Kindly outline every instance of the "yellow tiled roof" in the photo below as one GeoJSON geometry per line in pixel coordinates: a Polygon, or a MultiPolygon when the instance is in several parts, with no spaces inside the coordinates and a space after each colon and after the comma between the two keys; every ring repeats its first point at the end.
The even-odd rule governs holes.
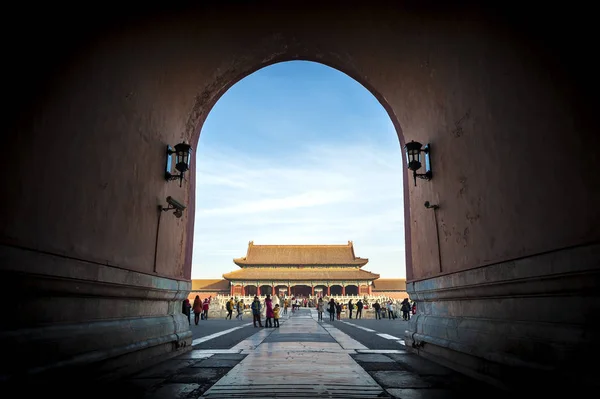
{"type": "Polygon", "coordinates": [[[234,263],[240,266],[254,265],[344,265],[363,266],[368,263],[368,258],[355,257],[353,244],[350,240],[348,244],[338,245],[254,245],[253,240],[248,245],[247,256],[240,258],[234,258],[234,263]]]}
{"type": "Polygon", "coordinates": [[[358,267],[340,267],[336,268],[326,267],[246,267],[239,270],[224,274],[223,277],[228,280],[276,280],[283,281],[316,280],[334,280],[338,281],[351,280],[372,280],[377,279],[380,275],[363,270],[358,267]]]}
{"type": "Polygon", "coordinates": [[[373,291],[406,291],[406,279],[402,278],[381,278],[373,281],[373,291]]]}
{"type": "Polygon", "coordinates": [[[192,279],[192,287],[191,291],[228,291],[230,287],[228,280],[218,279],[192,279]]]}

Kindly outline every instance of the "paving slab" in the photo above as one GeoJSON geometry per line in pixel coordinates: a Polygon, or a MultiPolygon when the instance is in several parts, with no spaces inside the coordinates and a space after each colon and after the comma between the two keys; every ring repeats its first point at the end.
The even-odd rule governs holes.
{"type": "Polygon", "coordinates": [[[239,361],[243,360],[246,356],[247,355],[239,353],[235,353],[227,354],[229,353],[226,353],[222,354],[215,354],[212,356],[214,359],[225,360],[235,360],[239,361]]]}
{"type": "Polygon", "coordinates": [[[137,379],[144,378],[167,378],[176,373],[182,368],[189,367],[195,364],[196,360],[174,360],[165,361],[140,372],[134,375],[133,378],[137,379]]]}
{"type": "Polygon", "coordinates": [[[176,383],[172,384],[166,384],[161,386],[155,390],[149,393],[144,398],[151,399],[166,399],[164,398],[179,399],[188,398],[193,392],[200,389],[200,385],[196,384],[181,384],[176,383]]]}
{"type": "Polygon", "coordinates": [[[212,384],[224,376],[230,369],[216,368],[191,368],[185,369],[181,372],[171,377],[168,381],[170,383],[188,383],[186,384],[195,383],[201,385],[208,383],[212,384]]]}
{"type": "Polygon", "coordinates": [[[405,366],[406,369],[420,375],[446,375],[455,374],[456,372],[450,369],[411,353],[409,354],[388,354],[387,356],[397,362],[405,366]]]}
{"type": "Polygon", "coordinates": [[[200,350],[192,350],[190,351],[177,357],[177,359],[183,360],[187,359],[194,360],[199,360],[208,358],[214,355],[212,354],[214,353],[208,353],[204,351],[200,350]]]}
{"type": "Polygon", "coordinates": [[[236,366],[241,360],[229,359],[220,359],[212,357],[211,358],[197,362],[191,367],[196,368],[232,368],[236,366]]]}
{"type": "Polygon", "coordinates": [[[263,343],[282,342],[336,342],[334,338],[330,334],[324,333],[320,334],[312,333],[273,333],[264,339],[263,343]]]}
{"type": "Polygon", "coordinates": [[[393,388],[385,390],[395,398],[408,399],[463,399],[467,397],[464,392],[462,393],[454,391],[442,389],[431,389],[427,388],[421,389],[413,389],[393,388]]]}
{"type": "Polygon", "coordinates": [[[431,384],[414,373],[406,371],[377,371],[372,373],[374,379],[380,384],[386,388],[430,388],[431,384]]]}
{"type": "Polygon", "coordinates": [[[385,362],[390,363],[394,363],[395,361],[389,357],[382,354],[357,354],[352,356],[352,358],[356,361],[360,363],[365,362],[376,362],[381,363],[385,362]]]}
{"type": "Polygon", "coordinates": [[[388,363],[388,362],[379,363],[377,362],[369,362],[361,363],[359,362],[360,366],[365,370],[370,373],[376,371],[407,371],[403,366],[395,362],[388,363]]]}

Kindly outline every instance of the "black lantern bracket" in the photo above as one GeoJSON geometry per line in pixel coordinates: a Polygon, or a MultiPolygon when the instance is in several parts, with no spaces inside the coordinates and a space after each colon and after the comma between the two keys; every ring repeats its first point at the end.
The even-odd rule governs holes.
{"type": "Polygon", "coordinates": [[[427,143],[424,147],[420,142],[411,141],[405,145],[405,150],[407,158],[407,163],[408,169],[412,170],[415,186],[417,178],[425,180],[431,180],[433,176],[431,164],[431,145],[427,143]],[[417,171],[422,168],[421,154],[424,154],[425,169],[425,173],[418,173],[417,171]]]}
{"type": "Polygon", "coordinates": [[[174,148],[167,144],[166,153],[165,178],[167,181],[178,180],[180,181],[180,187],[182,186],[182,182],[184,178],[185,172],[189,171],[192,150],[190,145],[184,142],[176,144],[174,148]],[[173,156],[175,156],[175,168],[180,174],[173,174],[173,156]]]}

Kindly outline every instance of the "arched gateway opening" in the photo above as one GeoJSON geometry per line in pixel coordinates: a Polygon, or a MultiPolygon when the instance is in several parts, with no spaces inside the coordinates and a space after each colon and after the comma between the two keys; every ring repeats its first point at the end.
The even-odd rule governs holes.
{"type": "Polygon", "coordinates": [[[410,350],[482,379],[511,384],[518,375],[537,387],[557,376],[569,387],[595,378],[586,361],[599,353],[597,324],[591,320],[597,314],[600,223],[597,174],[579,172],[600,170],[600,160],[591,149],[600,147],[590,93],[594,92],[592,64],[580,63],[573,42],[591,46],[593,24],[569,11],[544,19],[507,5],[487,11],[481,6],[425,7],[425,2],[380,2],[343,6],[324,1],[289,11],[283,2],[241,5],[205,2],[196,9],[163,13],[151,8],[125,16],[109,10],[95,22],[42,12],[13,14],[38,34],[7,42],[6,98],[10,98],[3,145],[8,150],[0,160],[5,176],[0,216],[2,301],[6,304],[0,339],[4,352],[0,371],[4,377],[40,373],[93,366],[117,375],[130,367],[160,361],[190,348],[189,322],[181,315],[181,301],[190,292],[195,172],[193,166],[182,185],[165,180],[165,147],[186,140],[196,146],[200,129],[214,104],[231,85],[262,67],[282,61],[310,60],[338,69],[362,84],[380,101],[396,127],[401,145],[411,140],[432,145],[433,180],[404,181],[408,291],[418,303],[418,314],[410,320],[405,338],[410,350]],[[169,195],[187,206],[181,218],[159,213],[169,195]],[[582,22],[567,31],[555,29],[554,21],[566,18],[565,13],[582,22]],[[27,67],[45,62],[32,76],[27,67]]]}
{"type": "MultiPolygon", "coordinates": [[[[391,112],[391,108],[379,93],[369,86],[368,82],[358,77],[357,72],[342,63],[335,57],[320,56],[317,60],[314,56],[304,55],[296,55],[292,57],[284,55],[278,57],[259,64],[248,64],[246,72],[238,75],[228,76],[226,82],[221,89],[211,97],[211,101],[203,104],[202,110],[208,110],[197,116],[199,120],[195,121],[199,134],[192,134],[192,147],[197,148],[201,138],[203,125],[210,112],[222,96],[237,83],[260,70],[271,66],[284,64],[288,62],[307,61],[334,69],[338,72],[348,76],[367,90],[374,96],[390,118],[396,132],[399,141],[397,162],[401,163],[406,171],[406,158],[401,151],[404,144],[404,140],[399,122],[391,112]]],[[[404,210],[404,242],[398,242],[397,245],[404,248],[404,255],[406,266],[406,277],[411,278],[411,265],[410,224],[406,222],[410,220],[409,216],[408,193],[407,189],[408,185],[406,177],[402,180],[403,188],[403,202],[396,205],[404,210]]],[[[186,267],[191,268],[191,263],[193,243],[194,219],[190,218],[187,225],[188,233],[186,267]]],[[[190,179],[189,204],[193,213],[196,202],[196,189],[195,185],[197,170],[193,164],[190,179]]],[[[310,285],[307,292],[312,292],[310,285]]],[[[202,98],[203,103],[208,100],[202,98]]],[[[340,288],[339,294],[343,293],[340,288]]],[[[296,289],[300,292],[304,290],[296,289]]],[[[265,292],[262,288],[261,293],[265,292]]]]}
{"type": "MultiPolygon", "coordinates": [[[[218,305],[223,303],[223,296],[249,296],[243,287],[261,285],[259,293],[279,296],[278,300],[288,296],[306,298],[335,295],[339,301],[347,302],[346,295],[358,295],[358,289],[347,291],[342,287],[363,284],[363,295],[371,294],[370,285],[380,277],[395,277],[398,287],[404,285],[405,269],[403,194],[403,157],[394,127],[380,103],[362,85],[341,72],[320,63],[301,61],[292,61],[272,64],[253,73],[232,86],[211,111],[196,147],[196,209],[192,277],[194,286],[222,277],[232,288],[215,298],[218,305]]],[[[192,290],[190,300],[197,294],[192,290]]]]}

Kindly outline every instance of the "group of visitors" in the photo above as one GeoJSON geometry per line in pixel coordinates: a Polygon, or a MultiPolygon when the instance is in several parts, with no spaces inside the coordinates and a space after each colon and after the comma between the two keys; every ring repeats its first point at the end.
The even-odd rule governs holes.
{"type": "Polygon", "coordinates": [[[393,320],[397,318],[395,310],[395,305],[390,299],[387,303],[381,304],[377,301],[373,304],[373,308],[375,311],[375,318],[380,319],[385,318],[386,314],[387,314],[389,320],[393,320]]]}
{"type": "Polygon", "coordinates": [[[354,300],[350,299],[347,306],[349,313],[349,318],[352,319],[352,314],[354,309],[356,309],[356,319],[361,319],[362,317],[362,311],[364,307],[364,305],[361,299],[359,299],[357,303],[353,305],[353,301],[354,300]]]}
{"type": "MultiPolygon", "coordinates": [[[[270,294],[267,294],[264,301],[265,313],[265,328],[279,328],[280,308],[279,303],[273,306],[273,302],[270,294]]],[[[258,296],[255,296],[253,301],[251,305],[253,316],[253,323],[254,327],[263,327],[261,319],[261,315],[262,305],[258,296]]]]}
{"type": "Polygon", "coordinates": [[[341,316],[342,309],[342,305],[338,302],[337,302],[332,298],[331,298],[328,304],[327,311],[329,312],[330,316],[330,321],[334,321],[335,319],[340,320],[341,316]]]}
{"type": "MultiPolygon", "coordinates": [[[[192,305],[188,299],[183,300],[182,311],[187,317],[191,326],[191,312],[194,312],[194,322],[197,326],[200,320],[208,320],[208,313],[212,297],[205,298],[203,302],[197,294],[192,305]]],[[[332,298],[326,303],[320,296],[317,302],[318,320],[323,322],[323,314],[326,309],[329,314],[331,321],[340,320],[344,305],[332,298]]],[[[273,301],[270,294],[267,294],[264,303],[266,328],[279,328],[280,308],[279,304],[273,306],[273,301]]],[[[387,318],[394,321],[397,317],[395,304],[390,300],[381,304],[377,300],[372,306],[375,311],[375,319],[387,318]]],[[[237,311],[236,320],[243,321],[243,314],[246,306],[243,299],[237,301],[232,297],[225,304],[227,313],[225,319],[232,320],[233,310],[237,311]]],[[[263,305],[257,295],[250,306],[253,316],[254,327],[263,327],[261,316],[263,305]]],[[[404,321],[410,320],[410,315],[416,313],[416,304],[411,302],[406,298],[401,302],[400,309],[404,321]]],[[[362,311],[365,306],[360,298],[354,305],[352,298],[347,304],[350,319],[353,319],[353,311],[356,310],[355,319],[362,319],[362,311]]],[[[286,297],[283,302],[283,314],[287,315],[287,309],[291,304],[293,312],[304,304],[299,299],[294,297],[290,300],[286,297]]]]}
{"type": "Polygon", "coordinates": [[[406,298],[402,301],[401,306],[401,308],[403,320],[407,321],[410,320],[410,317],[411,311],[413,315],[414,314],[416,313],[416,303],[411,304],[408,298],[406,298]]]}
{"type": "Polygon", "coordinates": [[[182,307],[182,313],[187,316],[189,324],[191,325],[191,312],[195,313],[194,314],[194,321],[195,325],[198,325],[200,319],[207,320],[209,308],[212,297],[205,298],[203,302],[197,294],[192,305],[187,297],[183,302],[182,307]]]}
{"type": "MultiPolygon", "coordinates": [[[[319,298],[317,303],[318,321],[323,321],[323,314],[326,309],[329,314],[330,321],[340,320],[343,309],[343,305],[332,298],[326,304],[321,297],[319,298]]],[[[396,313],[396,308],[392,300],[390,300],[386,303],[380,304],[378,300],[373,304],[373,308],[375,311],[375,319],[381,319],[386,317],[390,320],[394,320],[398,317],[396,313]]],[[[405,298],[401,304],[401,308],[403,320],[410,321],[410,313],[415,314],[416,312],[416,304],[411,304],[407,297],[405,298]]],[[[348,303],[347,308],[349,312],[349,318],[352,320],[353,310],[356,309],[355,319],[361,319],[364,306],[363,302],[359,299],[357,303],[353,304],[351,299],[348,303]]]]}
{"type": "Polygon", "coordinates": [[[233,296],[226,303],[226,309],[227,313],[225,317],[226,321],[227,319],[231,320],[233,311],[235,309],[237,314],[236,315],[236,320],[244,321],[243,320],[243,315],[245,307],[244,301],[241,297],[239,301],[235,301],[233,296]]]}

